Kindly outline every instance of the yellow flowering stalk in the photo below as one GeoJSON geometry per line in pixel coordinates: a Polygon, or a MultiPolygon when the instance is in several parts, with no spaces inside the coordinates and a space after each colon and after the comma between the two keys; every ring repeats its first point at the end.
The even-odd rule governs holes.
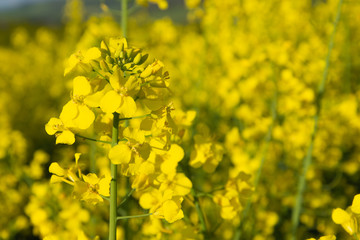
{"type": "MultiPolygon", "coordinates": [[[[147,64],[148,55],[142,53],[141,49],[130,47],[125,38],[111,38],[107,41],[102,41],[99,47],[93,47],[86,50],[84,54],[80,51],[70,57],[64,74],[73,79],[73,87],[70,101],[65,104],[59,118],[51,118],[45,128],[48,134],[57,136],[57,143],[74,144],[76,135],[82,138],[111,145],[105,148],[110,164],[110,170],[111,176],[99,177],[94,173],[83,175],[77,165],[78,157],[74,168],[64,169],[54,162],[50,167],[50,172],[53,173],[52,182],[64,181],[74,186],[73,196],[92,204],[96,204],[108,197],[110,201],[109,238],[114,239],[116,235],[115,230],[117,220],[138,217],[152,216],[166,219],[170,224],[184,217],[181,205],[184,196],[191,192],[192,182],[182,173],[177,173],[177,166],[184,156],[184,151],[179,145],[171,143],[171,139],[178,133],[178,128],[172,116],[173,104],[168,102],[169,90],[169,74],[164,69],[164,64],[157,59],[147,64]],[[118,216],[117,209],[117,166],[119,166],[121,174],[130,178],[132,189],[130,195],[136,191],[139,196],[140,206],[149,210],[149,213],[133,216],[118,216]],[[87,134],[92,128],[95,132],[96,139],[80,135],[79,132],[87,134]],[[126,120],[130,120],[141,119],[139,124],[122,124],[126,120]],[[112,139],[109,141],[103,139],[112,139]]],[[[124,198],[122,204],[128,198],[124,198]]]]}

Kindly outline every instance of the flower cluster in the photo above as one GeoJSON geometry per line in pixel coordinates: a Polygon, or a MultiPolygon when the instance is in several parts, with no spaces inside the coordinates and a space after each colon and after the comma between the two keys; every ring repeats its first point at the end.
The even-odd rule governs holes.
{"type": "MultiPolygon", "coordinates": [[[[100,48],[93,47],[84,52],[78,52],[70,56],[65,72],[65,76],[71,76],[73,80],[73,88],[71,94],[71,100],[65,104],[59,118],[51,118],[45,128],[48,134],[56,136],[56,143],[73,144],[77,134],[90,132],[91,126],[100,142],[105,142],[113,137],[110,126],[113,113],[119,114],[121,123],[117,127],[119,131],[119,142],[108,149],[108,157],[112,163],[121,167],[121,174],[131,178],[131,187],[137,191],[137,195],[141,207],[149,210],[153,217],[164,218],[170,223],[184,217],[181,207],[183,197],[189,193],[192,187],[191,181],[182,173],[177,173],[177,166],[184,156],[184,151],[180,146],[171,142],[172,136],[178,135],[178,128],[172,116],[173,104],[167,100],[169,94],[168,85],[169,73],[163,71],[164,66],[161,61],[155,60],[150,63],[146,63],[148,55],[142,53],[141,49],[129,47],[125,38],[110,38],[108,42],[102,41],[100,48]],[[139,121],[135,125],[132,119],[139,121]]],[[[51,164],[49,170],[53,175],[50,182],[57,182],[64,181],[74,186],[74,195],[81,199],[95,204],[103,201],[102,197],[109,197],[110,176],[98,178],[96,173],[82,174],[78,166],[79,155],[75,155],[76,165],[68,169],[64,169],[56,163],[51,164]]]]}

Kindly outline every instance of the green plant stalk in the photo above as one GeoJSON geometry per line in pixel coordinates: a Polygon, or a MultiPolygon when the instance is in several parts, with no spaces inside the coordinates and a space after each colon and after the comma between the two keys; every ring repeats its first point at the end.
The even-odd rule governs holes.
{"type": "Polygon", "coordinates": [[[127,25],[128,11],[128,0],[122,0],[121,3],[122,3],[121,10],[121,24],[123,36],[125,38],[127,38],[127,27],[128,23],[127,25]]]}
{"type": "Polygon", "coordinates": [[[317,108],[316,113],[314,117],[313,131],[311,135],[310,144],[308,148],[307,153],[303,161],[303,166],[301,174],[299,178],[298,185],[298,189],[297,193],[296,202],[293,208],[292,217],[292,228],[291,239],[296,240],[296,236],[299,223],[299,221],[303,200],[303,195],[305,190],[306,184],[306,175],[311,164],[312,160],[312,155],[314,144],[314,140],[318,129],[318,125],[319,117],[321,109],[321,101],[324,93],[326,81],[327,80],[330,63],[330,58],[334,43],[335,36],[341,13],[341,8],[343,0],[339,0],[336,16],[335,20],[333,24],[333,31],[331,35],[328,47],[328,51],[326,59],[326,63],[323,74],[321,82],[320,82],[317,94],[316,103],[317,108]]]}
{"type": "MultiPolygon", "coordinates": [[[[273,128],[277,118],[277,87],[276,88],[272,101],[271,108],[272,122],[269,127],[268,130],[267,134],[265,137],[265,145],[262,154],[261,162],[256,174],[254,184],[254,191],[255,193],[257,189],[259,184],[262,172],[269,146],[272,139],[272,136],[273,128]]],[[[235,240],[239,240],[241,237],[243,228],[243,224],[250,210],[252,203],[252,194],[248,200],[247,199],[246,205],[241,217],[241,223],[234,235],[233,239],[235,240]]],[[[277,86],[276,82],[275,81],[275,86],[277,86]]]]}
{"type": "Polygon", "coordinates": [[[355,240],[359,240],[357,233],[354,233],[353,236],[355,240]]]}
{"type": "Polygon", "coordinates": [[[195,191],[193,187],[191,190],[191,192],[194,198],[194,202],[195,208],[199,218],[201,231],[202,232],[205,239],[207,238],[208,232],[205,220],[205,217],[200,205],[199,199],[196,192],[195,191]]]}
{"type": "Polygon", "coordinates": [[[134,187],[133,190],[132,188],[130,192],[128,192],[128,193],[119,204],[118,207],[119,207],[128,200],[135,191],[136,190],[134,187]]]}
{"type": "Polygon", "coordinates": [[[90,141],[102,143],[111,144],[113,143],[111,142],[99,140],[92,138],[87,137],[77,134],[74,135],[77,137],[79,137],[90,141]]]}
{"type": "MultiPolygon", "coordinates": [[[[110,207],[109,228],[109,240],[116,240],[116,233],[117,211],[117,165],[114,164],[110,162],[111,179],[110,188],[110,207]]],[[[114,146],[118,144],[119,122],[119,114],[115,112],[114,114],[113,112],[113,118],[112,139],[112,146],[114,146]]]]}
{"type": "MultiPolygon", "coordinates": [[[[192,195],[194,199],[194,203],[195,209],[199,218],[201,234],[202,232],[204,239],[208,239],[208,237],[209,233],[206,225],[205,216],[202,210],[200,205],[199,196],[203,194],[199,194],[197,190],[193,186],[191,189],[191,195],[192,195]]],[[[185,174],[191,181],[192,183],[191,171],[190,171],[188,162],[185,163],[179,163],[181,164],[185,164],[181,166],[181,167],[185,174]]]]}

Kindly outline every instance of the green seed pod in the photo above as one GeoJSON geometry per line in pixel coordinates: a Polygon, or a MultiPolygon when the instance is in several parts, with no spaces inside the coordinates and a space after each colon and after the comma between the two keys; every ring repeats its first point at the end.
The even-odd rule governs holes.
{"type": "Polygon", "coordinates": [[[140,62],[136,64],[140,65],[143,64],[147,59],[148,58],[148,54],[146,54],[142,56],[140,61],[138,61],[140,62]]]}
{"type": "Polygon", "coordinates": [[[100,66],[103,71],[109,72],[110,70],[110,69],[107,63],[103,60],[100,61],[100,66]]]}
{"type": "Polygon", "coordinates": [[[82,70],[87,73],[93,71],[93,67],[89,64],[83,63],[84,62],[79,62],[79,65],[81,69],[82,70]]]}
{"type": "Polygon", "coordinates": [[[98,61],[94,60],[90,60],[89,64],[93,67],[92,68],[96,69],[97,70],[101,69],[100,68],[100,65],[98,61]]]}
{"type": "Polygon", "coordinates": [[[141,49],[133,49],[132,54],[130,56],[131,59],[134,59],[138,54],[139,53],[141,52],[141,49]]]}

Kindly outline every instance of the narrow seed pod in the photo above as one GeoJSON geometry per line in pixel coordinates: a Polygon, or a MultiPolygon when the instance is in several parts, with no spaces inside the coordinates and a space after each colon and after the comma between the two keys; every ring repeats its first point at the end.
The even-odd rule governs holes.
{"type": "Polygon", "coordinates": [[[110,70],[108,64],[103,60],[100,61],[100,66],[103,71],[109,72],[110,70]]]}
{"type": "Polygon", "coordinates": [[[92,67],[97,70],[100,69],[100,65],[98,61],[94,60],[90,60],[90,62],[89,62],[92,67]]]}
{"type": "Polygon", "coordinates": [[[147,59],[148,58],[148,54],[146,54],[142,56],[140,62],[136,63],[139,65],[143,64],[147,59]]]}

